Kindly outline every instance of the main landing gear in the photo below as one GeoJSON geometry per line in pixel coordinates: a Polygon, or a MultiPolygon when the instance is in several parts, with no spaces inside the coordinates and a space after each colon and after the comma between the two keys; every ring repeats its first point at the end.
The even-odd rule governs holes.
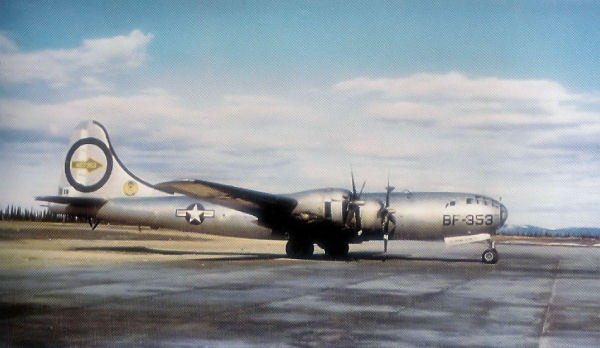
{"type": "Polygon", "coordinates": [[[325,254],[334,259],[342,259],[347,257],[349,249],[349,247],[348,243],[342,242],[331,242],[324,245],[325,254]]]}
{"type": "Polygon", "coordinates": [[[289,239],[286,245],[286,253],[288,257],[296,259],[305,259],[310,258],[313,254],[314,250],[314,246],[313,242],[305,240],[293,239],[289,239]]]}
{"type": "Polygon", "coordinates": [[[498,253],[495,247],[495,243],[494,241],[490,239],[489,242],[489,248],[484,251],[482,255],[482,262],[488,264],[496,264],[498,261],[498,253]]]}
{"type": "MultiPolygon", "coordinates": [[[[288,257],[296,259],[308,259],[314,254],[314,242],[309,240],[301,239],[289,239],[286,245],[286,253],[288,257]]],[[[318,245],[323,248],[327,256],[333,259],[342,259],[347,257],[349,249],[349,246],[347,242],[331,241],[330,242],[321,244],[318,245]]]]}

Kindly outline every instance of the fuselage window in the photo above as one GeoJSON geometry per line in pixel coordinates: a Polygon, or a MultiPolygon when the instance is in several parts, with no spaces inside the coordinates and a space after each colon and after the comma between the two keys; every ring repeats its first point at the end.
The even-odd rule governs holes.
{"type": "Polygon", "coordinates": [[[473,202],[473,198],[467,198],[466,201],[467,204],[472,204],[473,202]]]}
{"type": "Polygon", "coordinates": [[[455,206],[456,204],[456,202],[454,201],[452,201],[448,204],[451,206],[455,206]]]}

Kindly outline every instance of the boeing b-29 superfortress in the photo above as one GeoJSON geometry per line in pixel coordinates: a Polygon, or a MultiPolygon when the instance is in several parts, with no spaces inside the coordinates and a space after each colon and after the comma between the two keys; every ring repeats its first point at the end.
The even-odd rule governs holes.
{"type": "Polygon", "coordinates": [[[492,264],[497,262],[498,256],[492,237],[507,219],[507,210],[499,201],[478,194],[441,192],[393,192],[394,188],[388,184],[384,193],[363,193],[364,185],[358,191],[352,174],[352,189],[325,188],[287,194],[273,194],[202,180],[178,180],[153,185],[137,177],[124,166],[117,156],[104,126],[95,121],[86,121],[77,126],[70,142],[57,195],[37,197],[36,199],[49,202],[49,209],[54,212],[74,214],[88,219],[93,229],[101,221],[157,228],[161,227],[196,232],[264,238],[287,238],[286,253],[290,258],[311,258],[315,244],[324,249],[327,255],[335,258],[347,256],[349,244],[372,240],[383,240],[386,253],[388,239],[443,240],[450,244],[488,241],[488,248],[482,253],[482,262],[492,264]]]}

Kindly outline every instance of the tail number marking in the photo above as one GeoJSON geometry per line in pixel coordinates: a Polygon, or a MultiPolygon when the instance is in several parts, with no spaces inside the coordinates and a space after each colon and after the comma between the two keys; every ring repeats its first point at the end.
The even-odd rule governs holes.
{"type": "Polygon", "coordinates": [[[479,225],[477,226],[486,225],[488,226],[493,224],[493,215],[490,214],[486,215],[481,214],[479,215],[467,215],[463,218],[459,215],[443,215],[443,226],[454,226],[458,222],[463,222],[467,225],[471,226],[472,225],[479,225]]]}

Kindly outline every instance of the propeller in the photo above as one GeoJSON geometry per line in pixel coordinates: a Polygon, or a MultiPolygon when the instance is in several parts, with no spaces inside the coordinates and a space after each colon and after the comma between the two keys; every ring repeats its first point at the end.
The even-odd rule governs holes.
{"type": "Polygon", "coordinates": [[[351,223],[354,218],[355,222],[354,228],[357,230],[355,231],[360,231],[362,227],[360,213],[360,207],[364,202],[360,201],[364,188],[366,184],[366,179],[363,183],[359,193],[357,193],[355,180],[353,171],[351,168],[352,191],[348,199],[347,213],[345,223],[344,225],[347,229],[352,227],[351,223]]]}
{"type": "Polygon", "coordinates": [[[392,237],[395,230],[396,220],[394,216],[395,210],[390,207],[390,196],[391,192],[396,188],[392,186],[390,186],[389,180],[389,176],[388,181],[386,188],[386,197],[385,206],[381,209],[382,224],[382,228],[384,244],[384,253],[387,253],[387,247],[390,234],[392,237]],[[390,221],[393,225],[390,231],[390,221]]]}

